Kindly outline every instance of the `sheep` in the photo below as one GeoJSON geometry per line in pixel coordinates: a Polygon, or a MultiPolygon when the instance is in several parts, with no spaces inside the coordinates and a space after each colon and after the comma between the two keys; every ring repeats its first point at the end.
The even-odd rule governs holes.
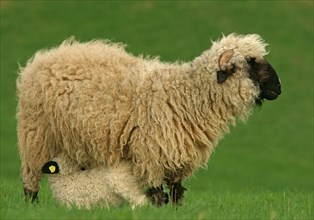
{"type": "Polygon", "coordinates": [[[157,58],[149,58],[142,56],[135,56],[126,52],[122,44],[99,40],[81,43],[72,38],[63,42],[60,46],[52,49],[39,51],[27,63],[26,67],[21,68],[17,82],[18,97],[17,120],[17,130],[20,155],[22,163],[22,173],[24,192],[26,200],[37,201],[42,166],[47,161],[62,153],[67,155],[83,167],[103,166],[111,166],[123,160],[132,160],[132,173],[152,189],[161,189],[162,184],[166,183],[170,189],[170,193],[172,204],[180,201],[185,190],[181,183],[198,169],[206,166],[210,156],[221,139],[237,121],[245,121],[252,112],[255,105],[262,105],[263,99],[274,100],[281,94],[281,84],[275,70],[265,59],[267,45],[258,34],[241,35],[231,34],[211,43],[212,47],[191,61],[170,63],[162,62],[157,58]]]}
{"type": "Polygon", "coordinates": [[[79,208],[89,209],[96,205],[109,208],[110,206],[123,204],[124,201],[128,201],[132,206],[132,208],[148,204],[148,199],[141,185],[142,182],[133,175],[131,170],[130,161],[121,161],[116,165],[109,167],[100,166],[86,170],[73,161],[73,160],[66,156],[62,158],[58,157],[44,164],[41,171],[45,174],[49,174],[49,180],[54,197],[61,203],[69,207],[75,206],[79,208]]]}

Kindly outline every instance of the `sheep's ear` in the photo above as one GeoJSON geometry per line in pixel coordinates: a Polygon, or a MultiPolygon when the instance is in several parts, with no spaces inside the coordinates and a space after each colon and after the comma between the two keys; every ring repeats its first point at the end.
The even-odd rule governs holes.
{"type": "Polygon", "coordinates": [[[229,62],[231,59],[234,53],[234,50],[232,49],[230,50],[228,50],[222,53],[219,58],[219,67],[221,70],[225,70],[229,68],[231,64],[229,62]]]}
{"type": "Polygon", "coordinates": [[[221,69],[217,71],[217,80],[218,84],[220,84],[224,82],[228,77],[234,73],[234,66],[230,61],[234,53],[234,50],[232,49],[230,50],[228,50],[221,54],[218,61],[219,69],[221,69]]]}
{"type": "Polygon", "coordinates": [[[42,172],[45,174],[55,174],[59,173],[59,167],[57,163],[58,162],[52,161],[48,161],[47,164],[46,162],[42,168],[42,172]]]}

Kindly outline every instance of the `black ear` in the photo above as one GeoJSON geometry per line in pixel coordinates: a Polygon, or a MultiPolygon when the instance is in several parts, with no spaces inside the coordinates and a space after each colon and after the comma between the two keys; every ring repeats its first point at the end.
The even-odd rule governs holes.
{"type": "Polygon", "coordinates": [[[235,72],[235,68],[232,64],[232,68],[231,69],[223,70],[218,70],[217,73],[217,80],[218,84],[220,84],[226,81],[228,77],[234,73],[235,72]]]}
{"type": "Polygon", "coordinates": [[[218,84],[220,84],[224,82],[228,78],[229,74],[227,71],[219,70],[217,72],[217,80],[218,84]]]}
{"type": "Polygon", "coordinates": [[[47,164],[46,162],[42,168],[42,172],[45,174],[55,174],[59,173],[59,167],[57,163],[58,162],[52,161],[48,161],[47,164]]]}

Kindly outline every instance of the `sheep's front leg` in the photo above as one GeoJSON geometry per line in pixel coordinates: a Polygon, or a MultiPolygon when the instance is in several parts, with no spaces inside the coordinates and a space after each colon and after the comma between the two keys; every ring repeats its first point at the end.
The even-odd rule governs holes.
{"type": "Polygon", "coordinates": [[[170,195],[171,203],[174,205],[181,204],[181,202],[184,197],[184,191],[186,191],[186,188],[183,187],[181,183],[181,181],[177,181],[179,182],[168,182],[168,186],[170,190],[170,195]]]}
{"type": "Polygon", "coordinates": [[[147,190],[146,193],[147,196],[154,205],[160,206],[169,202],[169,197],[167,193],[163,191],[163,187],[161,184],[161,186],[154,188],[156,187],[152,187],[147,190]]]}

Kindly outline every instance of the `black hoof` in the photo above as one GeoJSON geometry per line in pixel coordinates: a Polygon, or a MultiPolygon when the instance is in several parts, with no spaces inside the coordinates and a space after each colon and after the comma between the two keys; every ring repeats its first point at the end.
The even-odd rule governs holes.
{"type": "Polygon", "coordinates": [[[24,189],[25,200],[26,202],[31,201],[33,203],[37,203],[38,201],[38,191],[33,191],[26,188],[22,188],[24,189]]]}
{"type": "Polygon", "coordinates": [[[184,197],[184,192],[187,190],[181,184],[181,182],[177,182],[169,184],[170,192],[171,203],[174,205],[181,205],[182,201],[184,197]]]}
{"type": "Polygon", "coordinates": [[[152,204],[157,206],[161,206],[168,203],[169,202],[169,198],[168,193],[164,192],[162,186],[155,188],[154,187],[150,188],[146,191],[146,194],[150,200],[152,204]]]}

